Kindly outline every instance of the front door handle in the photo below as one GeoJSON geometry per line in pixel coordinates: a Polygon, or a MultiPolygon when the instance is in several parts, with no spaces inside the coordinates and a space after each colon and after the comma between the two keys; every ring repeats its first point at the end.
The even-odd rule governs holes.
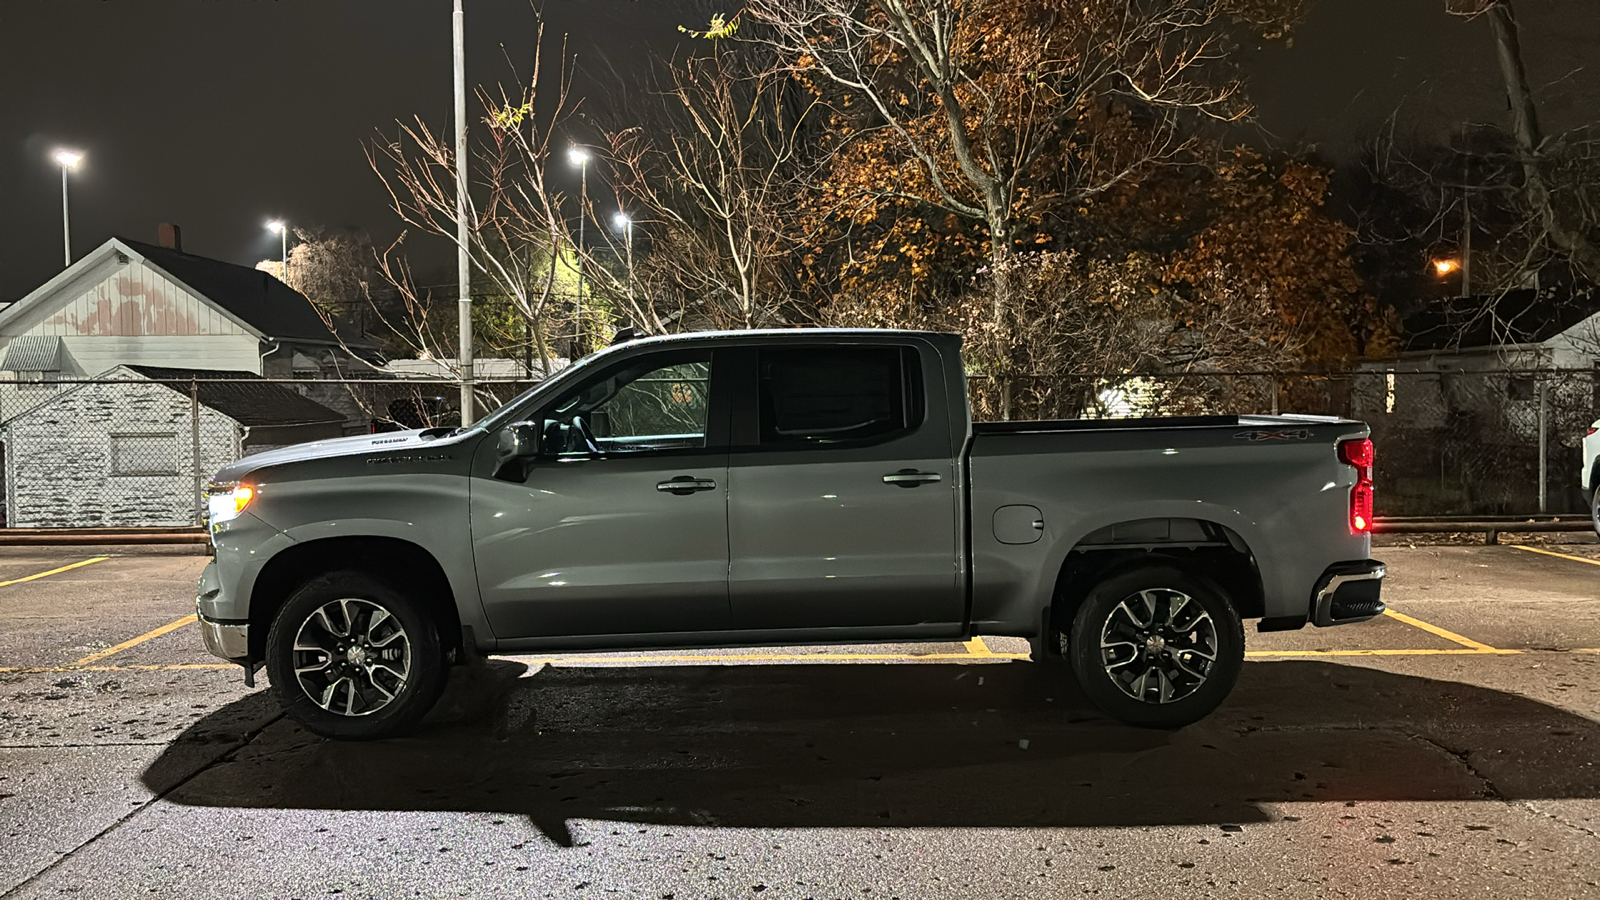
{"type": "Polygon", "coordinates": [[[681,496],[685,496],[700,491],[714,490],[717,486],[714,480],[699,478],[687,475],[679,475],[670,480],[659,482],[655,488],[660,492],[666,492],[681,496]]]}
{"type": "Polygon", "coordinates": [[[897,472],[883,476],[883,482],[905,488],[915,487],[922,484],[942,481],[940,474],[931,472],[923,472],[912,469],[902,469],[897,472]]]}

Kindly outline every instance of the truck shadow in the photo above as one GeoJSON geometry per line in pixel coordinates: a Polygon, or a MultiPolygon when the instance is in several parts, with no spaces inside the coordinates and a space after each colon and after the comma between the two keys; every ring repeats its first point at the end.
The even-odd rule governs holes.
{"type": "Polygon", "coordinates": [[[1298,801],[1432,801],[1600,797],[1600,767],[1575,763],[1600,757],[1600,724],[1514,693],[1318,661],[1249,663],[1229,704],[1201,724],[1174,733],[1133,729],[1109,722],[1091,709],[1066,674],[1023,664],[793,665],[542,669],[502,661],[458,673],[440,707],[413,737],[368,743],[329,743],[280,719],[232,754],[202,768],[195,744],[217,746],[222,729],[269,714],[272,700],[259,691],[191,725],[141,776],[146,786],[176,803],[221,807],[498,812],[525,816],[556,844],[571,845],[570,820],[589,819],[672,825],[747,827],[1116,826],[1270,822],[1282,813],[1273,804],[1298,801]]]}

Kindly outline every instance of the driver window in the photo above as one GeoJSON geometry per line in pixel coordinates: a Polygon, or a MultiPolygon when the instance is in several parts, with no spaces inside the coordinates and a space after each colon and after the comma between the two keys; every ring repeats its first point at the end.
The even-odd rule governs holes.
{"type": "Polygon", "coordinates": [[[654,356],[608,372],[588,382],[555,404],[545,416],[544,431],[547,446],[557,447],[562,455],[619,454],[705,447],[709,415],[710,351],[699,353],[673,353],[670,357],[654,356]]]}

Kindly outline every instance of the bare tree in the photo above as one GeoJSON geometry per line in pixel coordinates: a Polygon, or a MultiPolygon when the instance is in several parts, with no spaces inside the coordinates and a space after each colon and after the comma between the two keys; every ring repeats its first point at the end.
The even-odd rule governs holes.
{"type": "Polygon", "coordinates": [[[1447,0],[1447,11],[1467,19],[1486,18],[1494,34],[1497,61],[1502,74],[1510,113],[1510,131],[1515,141],[1527,206],[1536,216],[1544,239],[1592,284],[1600,284],[1600,217],[1600,191],[1593,179],[1575,183],[1570,177],[1576,167],[1591,177],[1600,174],[1600,138],[1589,127],[1554,137],[1544,134],[1524,64],[1518,24],[1511,0],[1447,0]]]}
{"type": "Polygon", "coordinates": [[[787,262],[796,245],[786,227],[798,189],[797,179],[808,163],[806,135],[821,101],[772,64],[771,54],[756,46],[718,43],[707,53],[666,64],[666,84],[654,95],[665,106],[655,122],[613,130],[610,137],[623,191],[643,206],[635,220],[650,233],[651,253],[640,269],[653,302],[680,327],[751,327],[785,322],[787,262]]]}
{"type": "MultiPolygon", "coordinates": [[[[543,22],[535,30],[536,50],[528,82],[477,91],[489,137],[476,147],[470,164],[477,195],[469,199],[468,249],[473,269],[492,295],[510,304],[525,325],[529,355],[545,374],[558,354],[553,344],[564,332],[585,337],[573,343],[572,354],[586,353],[594,335],[609,331],[609,307],[647,329],[660,330],[665,326],[648,305],[629,295],[624,277],[601,259],[594,246],[579,246],[571,234],[574,215],[594,218],[596,211],[588,198],[571,198],[554,185],[551,167],[564,164],[567,141],[562,136],[574,123],[580,102],[572,95],[572,58],[563,43],[557,65],[545,68],[543,22]],[[583,300],[583,322],[574,321],[573,297],[562,291],[564,265],[579,270],[604,305],[583,300]]],[[[369,162],[389,193],[392,208],[409,227],[456,242],[456,198],[453,138],[448,130],[430,126],[420,119],[399,123],[396,135],[376,140],[368,149],[369,162]]],[[[427,319],[428,297],[415,286],[403,261],[385,258],[379,268],[403,295],[407,313],[401,317],[420,352],[437,345],[443,326],[427,319]]],[[[385,255],[397,252],[399,241],[385,255]]]]}

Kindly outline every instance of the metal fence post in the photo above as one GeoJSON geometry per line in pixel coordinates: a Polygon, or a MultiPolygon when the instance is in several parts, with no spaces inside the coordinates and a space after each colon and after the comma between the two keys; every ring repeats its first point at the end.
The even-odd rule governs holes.
{"type": "Polygon", "coordinates": [[[1547,485],[1548,447],[1547,426],[1548,418],[1547,381],[1541,376],[1538,381],[1538,510],[1541,514],[1547,512],[1547,485]]]}
{"type": "Polygon", "coordinates": [[[203,490],[200,432],[200,414],[197,377],[191,376],[190,393],[191,455],[193,478],[194,521],[201,524],[203,513],[205,508],[203,490]]]}

